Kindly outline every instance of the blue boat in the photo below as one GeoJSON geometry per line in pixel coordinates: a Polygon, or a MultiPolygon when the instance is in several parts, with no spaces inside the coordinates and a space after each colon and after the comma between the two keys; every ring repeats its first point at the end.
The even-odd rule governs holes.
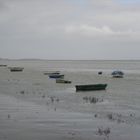
{"type": "Polygon", "coordinates": [[[50,73],[49,78],[56,78],[54,79],[60,78],[64,78],[64,75],[62,74],[51,74],[50,73]]]}
{"type": "Polygon", "coordinates": [[[112,78],[123,78],[124,74],[122,71],[113,71],[111,75],[114,77],[112,78]]]}

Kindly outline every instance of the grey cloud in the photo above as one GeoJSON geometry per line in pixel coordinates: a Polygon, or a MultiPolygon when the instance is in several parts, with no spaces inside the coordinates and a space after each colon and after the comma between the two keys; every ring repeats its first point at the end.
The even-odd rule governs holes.
{"type": "Polygon", "coordinates": [[[114,0],[99,0],[101,1],[93,0],[87,0],[80,2],[81,1],[57,0],[0,0],[0,7],[3,7],[3,9],[0,13],[0,43],[1,41],[0,49],[0,53],[1,57],[8,57],[10,58],[15,57],[19,58],[20,57],[24,58],[24,57],[56,59],[96,59],[107,59],[134,58],[138,59],[140,58],[138,54],[140,51],[139,47],[140,43],[139,39],[140,33],[140,16],[140,5],[136,4],[130,5],[125,5],[118,2],[114,0]],[[118,49],[122,49],[121,53],[117,56],[114,50],[119,53],[118,49]],[[132,48],[136,48],[133,50],[133,54],[131,54],[132,48]],[[9,53],[9,48],[11,50],[9,53]]]}

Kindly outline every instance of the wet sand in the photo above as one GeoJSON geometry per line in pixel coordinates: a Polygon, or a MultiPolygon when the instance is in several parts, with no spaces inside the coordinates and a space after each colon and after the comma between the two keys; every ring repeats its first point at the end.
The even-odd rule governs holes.
{"type": "MultiPolygon", "coordinates": [[[[109,70],[103,69],[105,71],[102,76],[97,75],[97,69],[91,70],[91,66],[87,67],[87,69],[75,69],[75,63],[70,63],[71,69],[69,68],[70,66],[65,67],[68,62],[56,63],[58,62],[34,62],[10,61],[5,61],[2,63],[12,66],[24,66],[24,72],[16,72],[12,73],[5,67],[0,67],[0,140],[47,140],[102,140],[106,139],[115,140],[139,140],[140,136],[139,132],[140,128],[140,105],[139,100],[140,98],[139,91],[140,74],[134,71],[128,72],[123,79],[111,79],[109,70]],[[108,83],[107,91],[102,91],[80,92],[76,93],[75,88],[75,84],[94,83],[99,82],[108,83]],[[50,79],[42,72],[46,70],[59,70],[65,75],[67,79],[71,80],[73,84],[57,84],[54,79],[50,79]],[[90,102],[90,98],[98,99],[98,102],[90,102]],[[46,63],[46,67],[38,67],[38,65],[44,66],[46,63]],[[57,67],[53,65],[57,63],[57,67]],[[49,64],[49,68],[47,68],[49,64]]],[[[122,61],[119,66],[122,67],[122,61]]],[[[126,67],[127,63],[123,62],[126,67]]],[[[110,62],[106,62],[108,66],[110,62]]],[[[82,62],[76,62],[80,64],[82,62]]]]}

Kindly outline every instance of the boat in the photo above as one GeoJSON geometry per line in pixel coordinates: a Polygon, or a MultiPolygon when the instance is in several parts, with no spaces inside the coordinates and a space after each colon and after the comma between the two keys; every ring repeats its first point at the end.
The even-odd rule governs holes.
{"type": "Polygon", "coordinates": [[[102,75],[103,73],[104,72],[100,71],[99,70],[98,75],[102,75]]]}
{"type": "Polygon", "coordinates": [[[6,67],[8,66],[4,64],[0,64],[0,67],[6,67]]]}
{"type": "Polygon", "coordinates": [[[54,79],[60,78],[64,78],[64,75],[62,74],[51,74],[50,73],[49,78],[56,78],[54,79]]]}
{"type": "Polygon", "coordinates": [[[44,72],[44,75],[49,75],[56,74],[60,74],[60,72],[58,71],[48,71],[44,72]]]}
{"type": "Polygon", "coordinates": [[[99,90],[105,90],[107,86],[107,84],[89,84],[85,85],[76,85],[75,88],[76,86],[76,91],[86,91],[99,90]]]}
{"type": "Polygon", "coordinates": [[[123,78],[124,74],[122,71],[113,71],[111,75],[112,75],[113,78],[123,78]]]}
{"type": "Polygon", "coordinates": [[[56,83],[61,83],[70,84],[71,82],[72,81],[61,79],[56,79],[56,83]]]}
{"type": "Polygon", "coordinates": [[[10,71],[13,72],[22,72],[24,68],[22,67],[9,67],[10,71]]]}

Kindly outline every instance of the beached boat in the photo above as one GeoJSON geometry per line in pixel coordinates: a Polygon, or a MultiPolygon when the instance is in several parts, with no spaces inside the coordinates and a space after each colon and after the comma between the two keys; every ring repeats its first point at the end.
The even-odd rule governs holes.
{"type": "Polygon", "coordinates": [[[72,81],[61,79],[56,79],[56,83],[61,83],[70,84],[71,82],[72,81]]]}
{"type": "Polygon", "coordinates": [[[98,90],[105,90],[107,86],[107,84],[90,84],[86,85],[76,85],[75,88],[76,86],[76,91],[85,91],[98,90]]]}
{"type": "Polygon", "coordinates": [[[51,74],[50,73],[49,78],[56,78],[54,79],[60,78],[64,78],[64,75],[62,74],[51,74]]]}
{"type": "Polygon", "coordinates": [[[9,67],[10,71],[13,72],[22,72],[24,68],[22,67],[9,67]]]}
{"type": "Polygon", "coordinates": [[[123,78],[124,74],[122,71],[113,71],[111,75],[112,75],[113,78],[123,78]]]}

